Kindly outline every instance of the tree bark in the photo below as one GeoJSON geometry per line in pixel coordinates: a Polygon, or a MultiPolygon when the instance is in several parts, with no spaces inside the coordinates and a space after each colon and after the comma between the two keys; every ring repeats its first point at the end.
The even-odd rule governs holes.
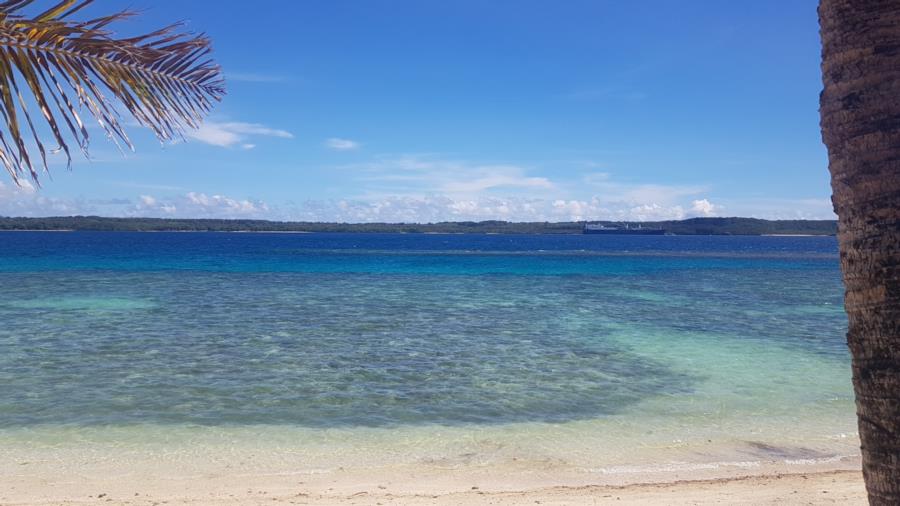
{"type": "Polygon", "coordinates": [[[900,0],[821,0],[818,11],[822,41],[822,70],[824,89],[819,100],[823,139],[828,149],[834,207],[839,219],[840,258],[846,290],[845,303],[849,319],[848,344],[850,349],[865,481],[871,505],[900,505],[900,0]]]}

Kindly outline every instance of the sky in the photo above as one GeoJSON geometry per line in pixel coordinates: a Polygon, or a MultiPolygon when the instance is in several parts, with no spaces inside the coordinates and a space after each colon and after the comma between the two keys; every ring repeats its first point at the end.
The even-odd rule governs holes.
{"type": "Polygon", "coordinates": [[[0,216],[91,215],[364,222],[639,220],[679,219],[702,216],[746,216],[775,219],[832,219],[827,161],[818,126],[819,44],[815,0],[708,1],[526,0],[255,0],[250,7],[208,0],[97,0],[85,16],[132,7],[142,15],[117,27],[121,35],[132,35],[184,19],[190,30],[208,33],[227,82],[227,95],[199,130],[186,133],[186,142],[162,144],[136,123],[127,127],[137,151],[122,154],[93,127],[90,160],[76,158],[70,171],[58,156],[39,190],[0,177],[0,216]]]}

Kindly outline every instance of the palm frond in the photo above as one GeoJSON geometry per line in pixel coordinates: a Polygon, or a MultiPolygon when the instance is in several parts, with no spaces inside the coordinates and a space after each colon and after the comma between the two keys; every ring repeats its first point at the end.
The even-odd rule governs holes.
{"type": "Polygon", "coordinates": [[[133,150],[133,146],[122,125],[122,118],[115,105],[121,103],[139,123],[149,127],[163,143],[181,137],[185,128],[197,128],[205,115],[224,94],[224,84],[219,68],[210,58],[210,41],[206,36],[182,32],[179,23],[136,37],[116,38],[107,26],[135,15],[127,11],[84,21],[75,21],[70,18],[94,0],[59,0],[37,15],[27,16],[22,12],[36,0],[8,0],[0,3],[0,121],[0,161],[16,183],[27,174],[37,185],[40,176],[31,152],[36,149],[43,171],[48,172],[47,154],[40,128],[28,107],[29,103],[36,106],[57,147],[51,151],[63,151],[70,165],[72,160],[67,139],[73,140],[87,157],[89,134],[82,117],[84,111],[93,116],[110,139],[133,150]],[[30,103],[26,98],[29,93],[34,98],[30,103]]]}

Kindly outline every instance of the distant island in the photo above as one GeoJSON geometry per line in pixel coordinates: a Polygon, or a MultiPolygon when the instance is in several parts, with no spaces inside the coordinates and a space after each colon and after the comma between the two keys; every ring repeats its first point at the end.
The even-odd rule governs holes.
{"type": "MultiPolygon", "coordinates": [[[[313,232],[364,233],[464,233],[497,234],[581,234],[586,222],[509,222],[505,221],[457,222],[445,222],[422,224],[396,223],[347,223],[291,222],[259,220],[136,218],[112,218],[91,216],[24,218],[0,217],[0,231],[34,230],[39,231],[120,231],[137,232],[194,231],[217,232],[313,232]]],[[[696,218],[674,221],[630,222],[592,221],[588,223],[613,227],[636,226],[664,229],[667,234],[684,235],[834,235],[838,232],[836,220],[771,220],[731,217],[727,218],[696,218]]]]}

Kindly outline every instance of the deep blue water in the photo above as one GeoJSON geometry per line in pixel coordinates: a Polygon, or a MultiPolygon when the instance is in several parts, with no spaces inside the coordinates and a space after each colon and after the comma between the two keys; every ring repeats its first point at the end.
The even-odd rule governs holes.
{"type": "Polygon", "coordinates": [[[772,268],[812,268],[833,267],[837,252],[835,238],[829,237],[606,236],[578,235],[520,235],[353,234],[139,233],[62,233],[0,232],[0,271],[87,270],[93,269],[139,271],[182,270],[229,272],[304,272],[482,274],[499,273],[522,274],[640,273],[644,271],[674,268],[700,268],[717,265],[723,268],[765,265],[772,268]],[[656,256],[652,262],[643,256],[656,256]]]}
{"type": "Polygon", "coordinates": [[[617,415],[655,399],[722,403],[729,392],[743,391],[749,412],[849,397],[849,382],[834,379],[846,371],[845,325],[836,240],[828,237],[546,236],[369,234],[45,233],[0,233],[0,399],[0,428],[52,425],[191,424],[216,425],[280,424],[317,427],[419,424],[492,424],[529,421],[560,422],[617,415]],[[703,360],[707,352],[718,368],[754,366],[753,375],[734,374],[734,386],[725,385],[703,360]],[[784,395],[775,394],[769,379],[795,363],[799,367],[784,395]],[[776,350],[780,361],[755,364],[755,350],[776,350]]]}

